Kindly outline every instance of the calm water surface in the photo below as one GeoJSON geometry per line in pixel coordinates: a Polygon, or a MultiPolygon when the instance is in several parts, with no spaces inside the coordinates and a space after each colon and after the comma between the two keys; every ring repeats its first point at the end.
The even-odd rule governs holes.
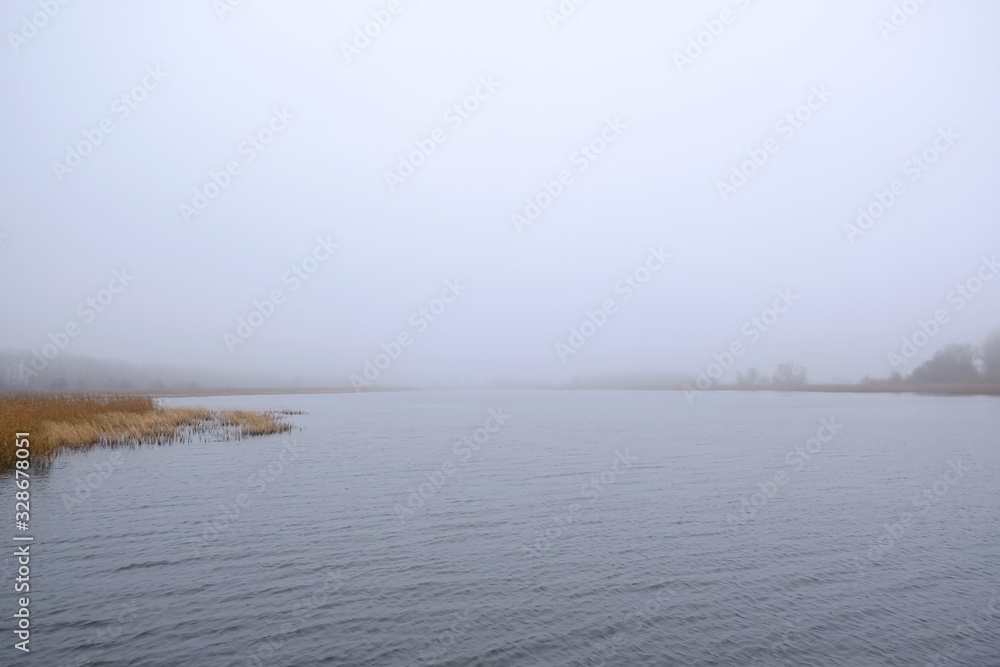
{"type": "MultiPolygon", "coordinates": [[[[678,392],[483,391],[173,399],[175,405],[300,409],[293,434],[232,442],[193,443],[66,455],[32,485],[32,663],[39,665],[270,665],[928,665],[1000,665],[1000,401],[991,398],[723,393],[700,396],[691,407],[678,392]]],[[[13,592],[5,582],[0,608],[7,630],[0,664],[12,664],[13,592]]],[[[11,478],[0,477],[0,501],[8,516],[14,511],[11,478]]],[[[13,582],[15,564],[8,555],[2,561],[4,581],[13,582]]]]}

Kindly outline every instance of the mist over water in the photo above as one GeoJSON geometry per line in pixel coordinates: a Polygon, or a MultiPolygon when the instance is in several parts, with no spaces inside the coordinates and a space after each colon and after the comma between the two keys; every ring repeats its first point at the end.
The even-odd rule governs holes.
{"type": "Polygon", "coordinates": [[[696,375],[736,340],[750,344],[743,325],[765,312],[781,289],[797,299],[725,373],[723,383],[753,366],[769,376],[782,361],[802,363],[815,383],[889,376],[890,358],[943,308],[949,320],[901,366],[904,375],[949,343],[981,343],[998,322],[996,197],[987,185],[998,177],[997,97],[990,86],[998,56],[990,28],[1000,16],[994,3],[845,2],[823,5],[737,0],[711,6],[517,0],[493,7],[415,2],[275,5],[221,1],[200,3],[107,4],[100,9],[57,3],[45,13],[36,2],[7,2],[0,11],[9,44],[0,71],[14,102],[3,113],[7,217],[0,225],[0,306],[8,316],[0,348],[39,352],[71,326],[78,331],[58,353],[145,364],[163,364],[226,374],[227,385],[308,386],[351,386],[353,375],[380,387],[480,384],[502,379],[545,383],[635,373],[696,375]],[[402,335],[412,341],[384,368],[363,372],[402,335]],[[669,257],[657,271],[643,269],[651,249],[669,257]],[[438,303],[450,280],[463,288],[454,303],[438,303]],[[559,347],[580,336],[586,343],[567,354],[559,347]],[[588,337],[592,312],[608,316],[588,337]]]}
{"type": "Polygon", "coordinates": [[[997,441],[1000,359],[999,98],[996,91],[1000,6],[993,2],[721,0],[717,3],[575,0],[317,2],[8,0],[0,5],[0,81],[9,98],[0,108],[0,507],[31,550],[29,591],[20,552],[4,549],[0,633],[31,625],[31,650],[0,646],[0,664],[225,666],[396,665],[1000,665],[997,441]],[[173,409],[179,406],[257,411],[243,414],[173,409]]]}

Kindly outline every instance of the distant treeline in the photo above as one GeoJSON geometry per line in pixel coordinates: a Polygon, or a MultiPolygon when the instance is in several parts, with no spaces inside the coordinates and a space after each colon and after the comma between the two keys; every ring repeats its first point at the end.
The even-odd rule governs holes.
{"type": "Polygon", "coordinates": [[[773,374],[769,376],[762,375],[757,368],[750,368],[746,371],[737,373],[736,386],[761,386],[792,387],[805,386],[808,381],[808,372],[806,367],[794,362],[786,362],[778,365],[773,374]]]}
{"type": "Polygon", "coordinates": [[[273,378],[248,376],[242,377],[200,369],[176,367],[164,365],[137,365],[119,361],[101,360],[77,355],[61,354],[49,359],[36,352],[0,351],[0,392],[11,393],[29,391],[68,392],[150,391],[155,392],[192,391],[203,389],[242,386],[283,386],[273,378]]]}
{"type": "MultiPolygon", "coordinates": [[[[0,351],[0,393],[41,391],[52,392],[192,392],[203,390],[242,388],[298,389],[304,386],[298,378],[279,378],[262,375],[236,375],[202,369],[157,365],[144,366],[66,354],[48,360],[35,352],[0,351]]],[[[982,345],[950,343],[906,375],[898,370],[883,378],[864,377],[857,383],[878,392],[880,387],[900,386],[989,385],[1000,387],[1000,328],[991,334],[982,345]]],[[[638,373],[574,379],[566,383],[537,381],[531,382],[510,378],[498,379],[484,384],[495,388],[576,389],[679,389],[697,381],[688,375],[675,373],[647,374],[638,373]]],[[[786,362],[778,365],[770,376],[753,367],[738,373],[733,384],[712,384],[714,388],[809,388],[807,367],[795,362],[786,362]]]]}
{"type": "Polygon", "coordinates": [[[929,359],[920,365],[906,376],[897,369],[887,378],[864,377],[859,384],[873,385],[882,384],[916,384],[931,385],[978,383],[985,383],[1000,385],[1000,328],[991,333],[982,345],[968,344],[950,344],[939,350],[929,359]]]}
{"type": "MultiPolygon", "coordinates": [[[[863,377],[857,384],[869,386],[888,385],[894,386],[911,385],[958,385],[983,383],[993,385],[1000,385],[1000,330],[995,330],[982,345],[968,344],[950,344],[939,350],[929,359],[917,367],[908,375],[896,370],[884,378],[863,377]]],[[[791,361],[779,365],[771,376],[763,375],[755,367],[737,374],[735,385],[739,387],[801,387],[807,385],[808,379],[807,368],[791,361]]]]}

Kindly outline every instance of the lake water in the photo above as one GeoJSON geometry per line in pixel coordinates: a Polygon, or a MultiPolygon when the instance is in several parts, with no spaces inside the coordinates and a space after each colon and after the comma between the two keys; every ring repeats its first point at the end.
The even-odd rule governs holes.
{"type": "MultiPolygon", "coordinates": [[[[306,410],[291,434],[232,442],[192,443],[67,455],[32,481],[31,663],[38,665],[220,666],[405,665],[923,665],[927,664],[1000,665],[1000,402],[996,398],[826,394],[718,393],[701,395],[692,406],[677,392],[472,390],[328,395],[298,395],[173,399],[175,405],[306,410]]],[[[15,562],[3,559],[3,665],[23,656],[12,648],[15,562]]],[[[13,490],[9,475],[0,479],[0,505],[13,524],[13,490]]]]}

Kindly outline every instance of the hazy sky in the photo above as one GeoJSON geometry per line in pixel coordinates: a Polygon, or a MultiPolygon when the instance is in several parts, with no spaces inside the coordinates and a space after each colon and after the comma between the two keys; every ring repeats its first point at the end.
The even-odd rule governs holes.
{"type": "Polygon", "coordinates": [[[558,0],[346,2],[183,1],[9,2],[0,5],[0,81],[9,101],[0,108],[4,215],[0,221],[0,348],[39,348],[70,324],[78,327],[65,352],[108,358],[275,372],[342,384],[402,334],[410,343],[378,376],[380,385],[505,376],[559,380],[611,372],[701,371],[736,340],[746,345],[733,370],[797,360],[819,381],[889,374],[888,355],[941,308],[948,319],[907,370],[947,342],[978,342],[1000,322],[1000,280],[985,281],[973,300],[948,293],[975,276],[1000,249],[998,220],[1000,43],[995,38],[1000,6],[984,0],[898,4],[886,0],[661,2],[588,0],[557,22],[558,0]],[[614,301],[606,322],[571,355],[556,348],[609,298],[614,301]],[[795,302],[755,340],[743,326],[774,303],[778,290],[790,290],[795,302]],[[245,341],[236,326],[276,289],[282,300],[245,341]],[[891,205],[861,234],[844,231],[878,196],[891,205]],[[530,225],[512,221],[533,199],[549,204],[543,181],[556,197],[530,225]],[[744,185],[720,192],[738,165],[755,156],[744,185]],[[435,149],[400,177],[400,160],[419,146],[435,149]],[[451,301],[433,322],[419,313],[444,292],[451,301]],[[638,271],[641,290],[618,282],[638,271]]]}

